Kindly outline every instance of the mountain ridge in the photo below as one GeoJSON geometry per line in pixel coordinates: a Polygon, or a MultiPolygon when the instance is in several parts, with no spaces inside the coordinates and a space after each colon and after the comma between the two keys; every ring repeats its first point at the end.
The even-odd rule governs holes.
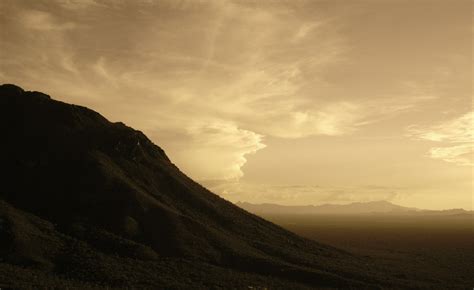
{"type": "Polygon", "coordinates": [[[422,209],[411,207],[406,207],[394,204],[388,201],[380,200],[381,201],[361,202],[355,202],[347,204],[332,204],[310,205],[296,205],[296,206],[267,203],[255,204],[247,202],[237,202],[236,205],[247,210],[249,212],[265,214],[422,214],[427,215],[472,214],[472,211],[461,209],[431,210],[422,209]]]}

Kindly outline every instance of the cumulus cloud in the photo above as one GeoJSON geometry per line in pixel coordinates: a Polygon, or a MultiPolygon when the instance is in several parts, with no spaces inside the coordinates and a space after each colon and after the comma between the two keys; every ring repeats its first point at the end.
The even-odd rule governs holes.
{"type": "Polygon", "coordinates": [[[417,126],[412,126],[408,128],[410,136],[425,140],[432,141],[438,143],[445,144],[445,147],[434,147],[429,150],[429,156],[434,159],[438,159],[459,165],[474,165],[473,157],[474,133],[474,111],[471,111],[457,118],[452,119],[430,127],[424,128],[417,126]]]}
{"type": "Polygon", "coordinates": [[[190,146],[181,146],[177,155],[177,161],[184,166],[183,171],[192,173],[195,178],[207,180],[208,179],[221,178],[227,180],[237,180],[243,176],[242,167],[246,162],[246,155],[252,154],[265,147],[263,143],[263,136],[250,131],[238,128],[235,124],[223,121],[215,121],[211,122],[199,121],[199,122],[191,124],[186,129],[183,138],[189,140],[190,146]]]}

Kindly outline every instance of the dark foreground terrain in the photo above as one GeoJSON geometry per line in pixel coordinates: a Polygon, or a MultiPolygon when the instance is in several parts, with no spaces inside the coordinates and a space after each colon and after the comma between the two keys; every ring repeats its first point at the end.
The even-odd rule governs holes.
{"type": "Polygon", "coordinates": [[[267,219],[305,237],[329,244],[357,255],[368,257],[376,260],[378,268],[396,271],[399,276],[409,280],[423,281],[428,284],[434,284],[441,288],[471,289],[470,285],[474,285],[474,215],[470,214],[438,215],[429,214],[409,215],[377,214],[337,215],[326,215],[266,214],[260,215],[267,219]]]}
{"type": "Polygon", "coordinates": [[[423,288],[427,289],[472,288],[470,281],[460,280],[456,283],[428,279],[416,274],[406,276],[405,269],[395,268],[374,256],[343,250],[301,237],[243,210],[212,193],[190,179],[171,163],[164,152],[141,133],[121,123],[113,123],[89,109],[52,100],[49,96],[38,92],[26,92],[15,85],[1,85],[0,90],[0,173],[0,288],[86,288],[99,287],[167,289],[302,289],[307,288],[378,289],[423,288]]]}

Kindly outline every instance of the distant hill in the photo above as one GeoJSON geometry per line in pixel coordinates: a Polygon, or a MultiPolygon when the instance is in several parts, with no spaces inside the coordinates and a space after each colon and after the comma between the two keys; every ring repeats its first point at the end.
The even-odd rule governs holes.
{"type": "Polygon", "coordinates": [[[340,204],[325,204],[316,206],[312,205],[300,206],[287,206],[269,203],[259,204],[254,204],[246,202],[237,202],[236,205],[252,213],[265,215],[274,214],[299,214],[303,215],[330,214],[338,215],[361,214],[381,214],[418,215],[455,215],[472,214],[472,211],[468,211],[461,209],[454,209],[437,211],[435,210],[426,210],[396,205],[387,201],[375,201],[371,202],[360,202],[338,205],[340,204]]]}

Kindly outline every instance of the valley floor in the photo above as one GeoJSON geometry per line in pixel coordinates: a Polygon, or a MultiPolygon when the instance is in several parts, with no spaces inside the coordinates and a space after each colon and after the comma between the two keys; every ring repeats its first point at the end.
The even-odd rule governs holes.
{"type": "Polygon", "coordinates": [[[263,217],[301,235],[346,250],[355,254],[376,259],[378,267],[384,268],[388,271],[393,270],[399,278],[421,281],[447,289],[471,289],[474,284],[474,249],[473,220],[472,215],[453,216],[448,217],[436,216],[402,216],[364,215],[344,216],[322,215],[269,215],[263,217]]]}

